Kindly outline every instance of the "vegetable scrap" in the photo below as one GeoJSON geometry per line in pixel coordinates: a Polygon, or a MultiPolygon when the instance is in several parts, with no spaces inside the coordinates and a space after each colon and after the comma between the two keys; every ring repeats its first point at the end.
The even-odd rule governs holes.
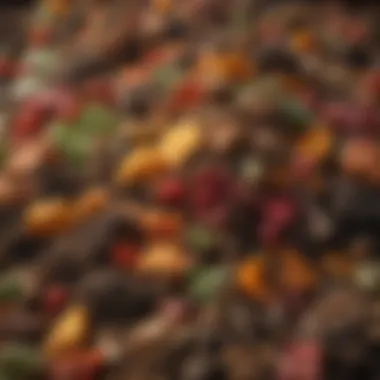
{"type": "Polygon", "coordinates": [[[0,10],[0,380],[250,380],[254,379],[313,380],[379,380],[380,310],[380,167],[380,106],[378,6],[363,1],[357,10],[348,2],[212,0],[97,1],[43,0],[24,8],[0,10]]]}

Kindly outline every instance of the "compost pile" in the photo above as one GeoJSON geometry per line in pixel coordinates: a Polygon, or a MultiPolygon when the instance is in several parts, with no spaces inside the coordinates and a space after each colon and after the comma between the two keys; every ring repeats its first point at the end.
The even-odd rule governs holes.
{"type": "Polygon", "coordinates": [[[0,165],[0,380],[322,380],[379,379],[380,373],[380,164],[380,7],[375,4],[354,8],[331,2],[267,2],[247,0],[180,0],[92,1],[46,0],[23,10],[1,12],[0,49],[0,165]]]}

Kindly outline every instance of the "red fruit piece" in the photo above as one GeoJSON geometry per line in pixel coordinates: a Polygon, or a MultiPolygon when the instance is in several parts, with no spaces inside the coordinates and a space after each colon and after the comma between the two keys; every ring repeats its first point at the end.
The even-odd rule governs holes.
{"type": "Polygon", "coordinates": [[[68,295],[66,289],[58,285],[53,285],[46,290],[43,299],[43,308],[44,312],[50,315],[55,315],[59,313],[64,307],[68,299],[68,295]]]}
{"type": "Polygon", "coordinates": [[[315,167],[317,163],[317,160],[313,157],[296,155],[293,159],[292,163],[291,164],[291,170],[293,175],[294,173],[294,178],[297,179],[302,180],[307,178],[312,174],[315,167]]]}
{"type": "Polygon", "coordinates": [[[204,89],[198,84],[194,82],[190,81],[182,84],[175,92],[172,99],[171,105],[173,109],[177,109],[192,108],[198,104],[204,99],[205,93],[204,89]]]}
{"type": "Polygon", "coordinates": [[[69,357],[59,357],[55,359],[51,365],[49,373],[49,379],[54,380],[60,380],[64,379],[75,380],[94,380],[97,372],[98,372],[102,363],[101,358],[99,354],[95,352],[87,352],[83,353],[74,354],[69,357]]]}
{"type": "Polygon", "coordinates": [[[17,62],[15,69],[15,75],[18,76],[26,76],[29,72],[29,68],[27,64],[24,63],[26,62],[17,62]]]}
{"type": "Polygon", "coordinates": [[[186,318],[187,306],[185,302],[183,300],[179,299],[169,299],[164,301],[161,307],[164,314],[171,320],[175,322],[181,322],[186,318]]]}
{"type": "Polygon", "coordinates": [[[193,190],[192,199],[192,205],[197,209],[209,209],[219,204],[218,194],[217,194],[215,190],[210,187],[200,187],[196,189],[193,190]]]}
{"type": "Polygon", "coordinates": [[[200,209],[196,214],[197,219],[201,221],[207,227],[214,229],[219,229],[226,225],[229,216],[229,212],[228,207],[225,207],[225,205],[221,205],[210,210],[206,210],[200,209]]]}
{"type": "Polygon", "coordinates": [[[339,126],[345,121],[346,115],[346,109],[342,103],[330,103],[332,104],[327,104],[324,108],[323,112],[323,116],[327,123],[333,126],[339,126]]]}
{"type": "Polygon", "coordinates": [[[229,199],[232,192],[234,183],[222,169],[218,167],[206,167],[201,169],[196,173],[191,182],[190,185],[191,192],[190,193],[192,205],[197,209],[204,209],[202,210],[213,208],[224,203],[229,199]]]}
{"type": "Polygon", "coordinates": [[[174,178],[165,179],[158,183],[157,187],[155,190],[155,195],[158,202],[168,204],[178,204],[184,197],[185,193],[185,189],[184,185],[181,180],[174,178]]]}
{"type": "Polygon", "coordinates": [[[106,80],[102,79],[96,79],[88,82],[84,87],[84,94],[87,99],[91,101],[95,101],[104,104],[113,104],[115,101],[115,93],[110,82],[106,80]]]}
{"type": "Polygon", "coordinates": [[[76,120],[79,116],[81,112],[81,104],[74,99],[68,99],[60,104],[59,104],[56,111],[57,113],[57,117],[64,121],[68,121],[68,122],[76,120]]]}
{"type": "Polygon", "coordinates": [[[196,172],[194,176],[194,180],[198,183],[206,182],[206,183],[218,185],[226,182],[226,181],[228,177],[227,173],[220,167],[218,166],[209,165],[211,166],[206,166],[199,168],[196,172]]]}
{"type": "Polygon", "coordinates": [[[65,121],[73,121],[79,116],[81,108],[81,104],[75,95],[69,91],[65,90],[55,89],[45,93],[40,96],[40,101],[46,105],[46,107],[52,109],[56,116],[61,119],[65,121]]]}
{"type": "Polygon", "coordinates": [[[138,246],[136,244],[128,243],[117,243],[112,250],[111,255],[112,260],[115,265],[125,268],[133,268],[137,262],[139,250],[138,246]]]}
{"type": "Polygon", "coordinates": [[[41,28],[33,28],[30,33],[30,45],[34,47],[41,47],[46,45],[50,42],[52,35],[51,30],[47,28],[43,28],[39,27],[41,28]]]}
{"type": "Polygon", "coordinates": [[[311,110],[317,110],[319,105],[318,102],[317,96],[313,91],[309,90],[305,90],[303,94],[301,96],[301,101],[305,106],[307,108],[311,110]]]}
{"type": "Polygon", "coordinates": [[[290,293],[283,294],[284,308],[286,311],[290,318],[297,318],[304,309],[307,304],[307,297],[304,293],[300,292],[294,292],[290,293]]]}
{"type": "Polygon", "coordinates": [[[264,222],[259,228],[259,238],[263,246],[267,247],[276,245],[278,243],[279,237],[281,230],[277,224],[272,223],[268,222],[264,222]]]}
{"type": "Polygon", "coordinates": [[[275,43],[280,41],[283,35],[283,29],[282,27],[277,25],[270,21],[265,20],[261,22],[259,26],[259,30],[260,38],[267,43],[275,43]]]}
{"type": "Polygon", "coordinates": [[[280,380],[292,380],[296,379],[309,380],[316,380],[320,378],[321,362],[321,350],[319,345],[314,341],[299,341],[294,343],[289,347],[285,351],[280,359],[279,365],[278,378],[280,380]]]}
{"type": "Polygon", "coordinates": [[[17,71],[15,63],[9,58],[7,57],[1,57],[0,60],[0,77],[3,78],[9,78],[13,77],[16,73],[17,71]]]}
{"type": "Polygon", "coordinates": [[[166,57],[166,52],[162,49],[154,49],[150,51],[143,57],[143,58],[142,62],[152,67],[162,64],[166,57]]]}
{"type": "Polygon", "coordinates": [[[259,229],[259,234],[263,245],[273,245],[277,243],[280,235],[286,226],[292,221],[295,216],[295,209],[293,204],[289,200],[282,198],[275,198],[271,199],[264,204],[263,213],[263,220],[261,225],[259,229]]]}
{"type": "Polygon", "coordinates": [[[15,142],[19,142],[38,133],[42,127],[46,119],[46,115],[45,110],[43,106],[37,102],[30,102],[25,105],[18,114],[13,121],[11,131],[12,140],[15,142]]]}
{"type": "Polygon", "coordinates": [[[365,86],[375,95],[379,96],[380,94],[380,72],[374,72],[367,74],[365,78],[363,80],[364,87],[365,86]]]}
{"type": "Polygon", "coordinates": [[[265,213],[264,218],[273,222],[278,225],[284,225],[288,223],[292,220],[295,215],[294,207],[292,203],[286,199],[278,198],[274,198],[267,202],[264,212],[265,213]]]}
{"type": "Polygon", "coordinates": [[[368,28],[366,24],[365,23],[358,20],[351,20],[351,22],[348,22],[344,29],[344,33],[347,40],[348,41],[352,43],[361,43],[367,37],[368,33],[368,28]]]}
{"type": "Polygon", "coordinates": [[[241,202],[247,205],[247,207],[256,207],[256,203],[254,198],[252,194],[252,192],[247,183],[237,181],[237,182],[233,184],[231,192],[231,197],[232,197],[234,201],[241,202]]]}

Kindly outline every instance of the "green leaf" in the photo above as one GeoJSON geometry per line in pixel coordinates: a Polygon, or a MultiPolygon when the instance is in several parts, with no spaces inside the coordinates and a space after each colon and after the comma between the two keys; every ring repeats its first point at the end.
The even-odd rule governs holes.
{"type": "Polygon", "coordinates": [[[199,301],[207,301],[211,299],[216,296],[221,289],[227,278],[228,274],[228,268],[224,266],[219,266],[200,270],[193,274],[190,279],[190,289],[189,287],[190,294],[193,298],[199,301]]]}
{"type": "Polygon", "coordinates": [[[14,277],[5,277],[7,278],[3,278],[0,282],[0,303],[6,303],[18,300],[22,298],[23,294],[23,289],[19,279],[14,277]]]}
{"type": "Polygon", "coordinates": [[[186,230],[185,237],[186,241],[193,249],[201,251],[206,251],[213,248],[218,243],[218,238],[215,233],[201,226],[191,226],[186,230]]]}
{"type": "Polygon", "coordinates": [[[183,76],[182,72],[177,66],[173,65],[164,65],[166,66],[161,66],[156,69],[153,74],[153,81],[160,85],[165,86],[170,86],[174,84],[180,80],[183,76]]]}
{"type": "Polygon", "coordinates": [[[304,128],[311,124],[314,115],[308,108],[301,104],[298,100],[294,99],[290,99],[285,101],[281,104],[281,108],[285,115],[294,126],[298,128],[304,128]]]}
{"type": "Polygon", "coordinates": [[[68,133],[68,129],[72,127],[68,125],[69,124],[60,121],[56,121],[47,126],[47,130],[49,131],[51,142],[55,145],[60,145],[62,141],[67,138],[68,133]]]}
{"type": "Polygon", "coordinates": [[[4,375],[4,377],[13,380],[26,380],[30,379],[32,375],[38,372],[42,368],[43,362],[42,356],[40,352],[34,348],[18,344],[13,344],[13,343],[3,347],[0,351],[0,374],[4,375]]]}
{"type": "Polygon", "coordinates": [[[82,165],[89,156],[92,150],[93,144],[92,139],[85,135],[82,135],[78,133],[78,134],[74,136],[66,142],[65,146],[63,147],[63,151],[66,155],[70,162],[74,164],[82,165]]]}
{"type": "Polygon", "coordinates": [[[107,134],[113,132],[117,125],[118,120],[114,112],[110,110],[105,107],[95,104],[89,105],[83,110],[79,120],[79,128],[83,131],[93,134],[107,134]]]}
{"type": "Polygon", "coordinates": [[[26,65],[31,68],[31,70],[35,71],[43,76],[47,73],[49,73],[53,70],[57,63],[59,59],[59,55],[55,50],[49,49],[37,49],[29,52],[25,59],[26,65]]]}
{"type": "Polygon", "coordinates": [[[242,103],[248,102],[246,103],[248,104],[253,101],[260,101],[267,100],[273,102],[277,104],[284,96],[279,80],[276,76],[266,76],[255,80],[249,83],[239,90],[239,98],[242,103]]]}
{"type": "Polygon", "coordinates": [[[92,149],[95,136],[91,136],[87,131],[83,131],[80,125],[76,124],[68,126],[66,123],[58,123],[52,126],[51,133],[52,142],[66,158],[74,165],[82,165],[90,154],[92,149]]]}

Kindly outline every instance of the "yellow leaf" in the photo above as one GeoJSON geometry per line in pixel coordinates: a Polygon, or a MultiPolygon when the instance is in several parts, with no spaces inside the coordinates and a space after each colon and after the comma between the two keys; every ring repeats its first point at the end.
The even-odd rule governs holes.
{"type": "Polygon", "coordinates": [[[173,5],[171,0],[153,0],[152,3],[153,6],[155,10],[165,13],[169,11],[172,7],[172,5],[173,5]]]}
{"type": "Polygon", "coordinates": [[[49,9],[54,13],[60,15],[67,13],[68,9],[69,10],[71,0],[47,0],[47,4],[49,9]]]}
{"type": "Polygon", "coordinates": [[[190,264],[189,260],[179,246],[169,243],[155,243],[147,247],[138,264],[138,269],[142,272],[164,275],[182,274],[188,268],[190,264]]]}
{"type": "Polygon", "coordinates": [[[24,222],[29,233],[40,235],[53,235],[64,231],[71,226],[73,221],[71,204],[60,198],[55,198],[42,201],[38,201],[29,206],[24,213],[24,222]]]}
{"type": "Polygon", "coordinates": [[[170,165],[174,166],[178,166],[184,163],[200,146],[202,142],[202,136],[200,126],[194,122],[190,121],[186,121],[179,124],[170,129],[162,138],[159,147],[160,152],[170,165]]]}
{"type": "Polygon", "coordinates": [[[87,309],[82,306],[76,306],[65,311],[58,319],[53,326],[44,343],[44,348],[47,355],[51,356],[79,348],[83,344],[89,325],[89,319],[87,309]]]}
{"type": "Polygon", "coordinates": [[[302,156],[314,158],[318,160],[324,158],[331,148],[333,143],[333,139],[331,131],[327,128],[321,127],[316,127],[311,129],[302,136],[296,143],[296,153],[302,156]]]}
{"type": "Polygon", "coordinates": [[[181,216],[179,214],[175,213],[157,210],[150,210],[141,213],[139,220],[140,224],[149,237],[155,237],[159,238],[166,237],[174,237],[179,234],[182,229],[183,224],[181,216]]]}
{"type": "Polygon", "coordinates": [[[236,283],[238,290],[239,290],[253,298],[262,301],[267,301],[271,295],[264,278],[264,260],[263,256],[255,256],[257,257],[246,259],[238,266],[236,274],[236,283]]]}
{"type": "Polygon", "coordinates": [[[313,47],[313,39],[310,33],[306,31],[299,31],[293,35],[290,42],[290,46],[293,51],[298,52],[305,52],[310,51],[313,47]]]}
{"type": "Polygon", "coordinates": [[[312,270],[309,264],[303,259],[301,255],[294,251],[287,251],[283,253],[281,271],[281,282],[284,287],[289,290],[306,291],[312,289],[316,283],[317,279],[316,273],[312,270]]]}
{"type": "Polygon", "coordinates": [[[355,266],[355,264],[351,258],[344,255],[342,253],[330,252],[323,256],[322,261],[322,268],[326,271],[328,275],[339,278],[349,278],[353,273],[355,266]]]}
{"type": "Polygon", "coordinates": [[[120,184],[149,180],[154,176],[165,171],[167,167],[167,164],[162,154],[159,150],[149,147],[141,147],[127,155],[122,162],[116,174],[116,181],[120,184]]]}
{"type": "Polygon", "coordinates": [[[105,208],[109,198],[108,190],[101,188],[93,188],[88,190],[77,199],[74,206],[73,210],[75,213],[77,220],[82,220],[91,216],[105,208]]]}

